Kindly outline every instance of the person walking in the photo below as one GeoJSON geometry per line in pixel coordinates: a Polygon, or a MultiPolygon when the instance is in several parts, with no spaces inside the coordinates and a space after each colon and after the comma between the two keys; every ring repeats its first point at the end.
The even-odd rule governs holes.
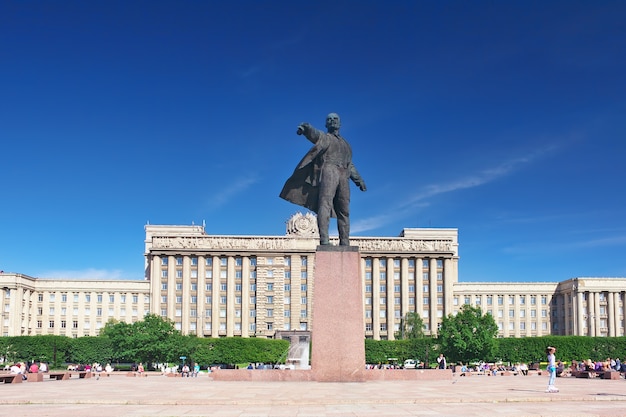
{"type": "Polygon", "coordinates": [[[546,350],[548,364],[547,369],[549,373],[549,378],[548,387],[546,391],[548,393],[556,393],[560,391],[554,386],[556,375],[556,362],[555,355],[556,347],[548,346],[546,350]]]}

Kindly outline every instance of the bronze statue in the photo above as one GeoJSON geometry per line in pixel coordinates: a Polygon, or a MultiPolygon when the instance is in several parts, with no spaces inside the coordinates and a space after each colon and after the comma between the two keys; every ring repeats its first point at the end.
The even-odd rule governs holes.
{"type": "Polygon", "coordinates": [[[343,246],[349,246],[349,211],[350,193],[349,178],[364,192],[367,187],[352,162],[352,150],[347,141],[339,135],[340,119],[336,113],[330,113],[326,119],[327,134],[317,129],[307,123],[303,123],[298,126],[296,134],[305,136],[314,145],[299,163],[291,177],[287,180],[281,192],[280,197],[295,204],[303,206],[317,213],[317,220],[321,245],[329,245],[329,227],[330,217],[336,217],[339,235],[339,244],[343,246]]]}

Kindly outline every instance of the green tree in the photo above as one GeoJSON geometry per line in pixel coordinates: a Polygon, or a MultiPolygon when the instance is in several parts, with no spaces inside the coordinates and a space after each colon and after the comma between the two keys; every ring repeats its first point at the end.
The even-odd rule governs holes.
{"type": "Polygon", "coordinates": [[[418,313],[414,312],[408,312],[401,321],[400,326],[400,330],[395,332],[395,338],[398,340],[411,339],[415,339],[424,337],[424,324],[422,319],[418,313]]]}
{"type": "Polygon", "coordinates": [[[171,320],[152,314],[147,314],[143,320],[128,324],[123,322],[109,321],[100,332],[101,336],[109,338],[113,347],[113,358],[122,361],[128,361],[143,362],[147,364],[158,362],[177,362],[182,350],[189,350],[185,343],[185,339],[175,328],[171,320]]]}
{"type": "Polygon", "coordinates": [[[495,348],[495,340],[498,330],[497,324],[490,314],[482,315],[482,309],[468,305],[463,305],[460,311],[455,315],[451,314],[443,318],[439,332],[439,341],[442,350],[447,357],[449,361],[454,362],[462,361],[467,362],[493,359],[495,348]]]}

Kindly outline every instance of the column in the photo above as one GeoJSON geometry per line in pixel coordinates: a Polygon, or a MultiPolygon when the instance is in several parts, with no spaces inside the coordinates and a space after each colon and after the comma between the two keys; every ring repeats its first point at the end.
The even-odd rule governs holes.
{"type": "Polygon", "coordinates": [[[409,285],[408,267],[409,263],[407,258],[401,258],[401,270],[400,274],[401,290],[401,317],[404,318],[409,311],[409,293],[408,289],[409,285]]]}
{"type": "Polygon", "coordinates": [[[600,308],[599,293],[595,291],[594,296],[594,302],[595,318],[594,323],[595,333],[596,337],[601,335],[600,316],[600,308]]]}
{"type": "Polygon", "coordinates": [[[167,311],[167,317],[173,321],[175,320],[175,309],[176,287],[176,279],[175,256],[168,256],[167,273],[168,277],[167,282],[167,303],[166,307],[167,311]]]}
{"type": "Polygon", "coordinates": [[[444,267],[443,272],[444,294],[444,316],[450,315],[453,311],[453,302],[452,304],[453,294],[454,273],[453,262],[451,258],[445,258],[443,264],[444,267]]]}
{"type": "Polygon", "coordinates": [[[376,258],[372,258],[372,320],[373,340],[380,340],[380,271],[380,261],[378,257],[374,257],[376,258]]]}
{"type": "MultiPolygon", "coordinates": [[[[251,271],[250,264],[250,257],[244,256],[242,259],[242,288],[241,293],[242,303],[241,307],[242,311],[241,323],[242,331],[242,337],[249,337],[250,329],[249,330],[250,320],[250,275],[251,271]]],[[[293,264],[293,258],[292,261],[293,264]]]]}
{"type": "Polygon", "coordinates": [[[514,295],[515,306],[514,307],[514,325],[515,327],[514,334],[516,338],[519,338],[521,334],[520,323],[521,323],[520,310],[520,302],[519,297],[518,295],[514,295]]]}
{"type": "Polygon", "coordinates": [[[564,335],[571,335],[570,321],[571,317],[569,311],[570,304],[569,299],[571,295],[571,293],[564,293],[563,295],[564,315],[563,313],[564,321],[564,335]]]}
{"type": "MultiPolygon", "coordinates": [[[[613,294],[616,308],[615,309],[616,334],[616,336],[622,336],[625,334],[624,330],[623,321],[620,314],[620,302],[624,299],[621,292],[616,292],[613,294]]],[[[624,311],[624,307],[623,303],[621,306],[622,312],[624,311]]]]}
{"type": "Polygon", "coordinates": [[[150,261],[149,269],[150,269],[148,277],[150,281],[150,296],[152,301],[150,307],[151,313],[160,316],[161,289],[161,270],[160,272],[161,258],[157,255],[153,255],[150,261]]]}
{"type": "Polygon", "coordinates": [[[196,319],[197,333],[198,337],[204,337],[205,332],[206,308],[206,260],[204,255],[198,255],[197,278],[197,315],[196,319]]]}
{"type": "Polygon", "coordinates": [[[437,302],[437,259],[431,257],[429,264],[429,308],[430,322],[431,332],[433,335],[438,333],[438,320],[437,313],[438,309],[437,302]]]}
{"type": "MultiPolygon", "coordinates": [[[[415,301],[415,305],[416,313],[424,320],[423,309],[424,311],[423,298],[423,258],[417,257],[415,263],[415,301]]],[[[425,319],[423,324],[429,324],[425,319]]],[[[432,329],[431,332],[432,335],[432,329]]]]}
{"type": "Polygon", "coordinates": [[[386,314],[387,318],[387,336],[388,340],[395,340],[395,324],[396,320],[395,315],[395,306],[394,287],[395,283],[394,274],[394,258],[387,258],[386,267],[386,287],[387,291],[385,296],[387,300],[386,308],[387,312],[386,314]]]}
{"type": "Polygon", "coordinates": [[[228,256],[227,261],[227,293],[226,316],[226,336],[230,337],[234,336],[235,306],[235,260],[233,256],[228,256]]]}
{"type": "Polygon", "coordinates": [[[616,337],[615,303],[614,294],[609,291],[607,294],[608,312],[608,337],[616,337]]]}
{"type": "Polygon", "coordinates": [[[219,337],[220,321],[219,313],[220,285],[220,260],[219,256],[213,256],[212,265],[212,277],[210,280],[212,285],[211,298],[212,296],[211,315],[211,333],[212,337],[219,337]]]}
{"type": "Polygon", "coordinates": [[[588,327],[588,336],[596,336],[595,315],[596,315],[595,304],[595,294],[591,292],[587,292],[587,298],[588,320],[587,319],[588,327]]]}
{"type": "Polygon", "coordinates": [[[182,261],[182,290],[181,295],[182,299],[181,308],[181,330],[182,334],[187,335],[190,333],[190,308],[191,310],[190,295],[191,286],[190,279],[190,269],[191,261],[189,255],[184,255],[182,261]]]}
{"type": "Polygon", "coordinates": [[[585,294],[577,291],[575,294],[576,300],[576,321],[575,326],[576,324],[577,331],[576,335],[580,336],[587,335],[585,334],[583,325],[584,321],[584,317],[583,313],[584,309],[583,304],[583,295],[585,294]]]}

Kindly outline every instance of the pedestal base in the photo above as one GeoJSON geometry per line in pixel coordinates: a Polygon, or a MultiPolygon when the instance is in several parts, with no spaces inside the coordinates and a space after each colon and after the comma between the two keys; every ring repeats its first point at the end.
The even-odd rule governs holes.
{"type": "Polygon", "coordinates": [[[356,382],[365,381],[365,357],[363,295],[362,281],[360,271],[360,255],[356,246],[319,246],[315,257],[315,280],[313,292],[312,326],[311,339],[312,346],[311,359],[311,367],[315,381],[330,382],[356,382]]]}

